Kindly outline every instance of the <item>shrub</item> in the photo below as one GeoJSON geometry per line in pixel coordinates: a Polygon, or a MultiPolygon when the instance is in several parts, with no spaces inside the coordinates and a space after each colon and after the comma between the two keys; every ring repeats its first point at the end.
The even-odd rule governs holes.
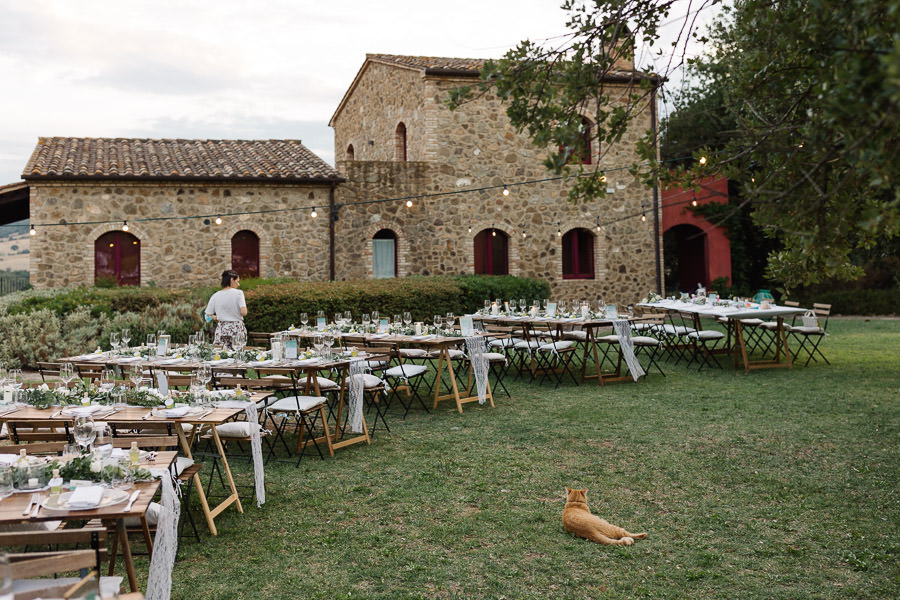
{"type": "Polygon", "coordinates": [[[889,315],[896,314],[900,305],[900,289],[865,289],[847,290],[835,289],[837,290],[807,291],[799,291],[792,295],[792,299],[799,301],[802,306],[811,308],[813,303],[832,304],[831,314],[850,315],[889,315]]]}

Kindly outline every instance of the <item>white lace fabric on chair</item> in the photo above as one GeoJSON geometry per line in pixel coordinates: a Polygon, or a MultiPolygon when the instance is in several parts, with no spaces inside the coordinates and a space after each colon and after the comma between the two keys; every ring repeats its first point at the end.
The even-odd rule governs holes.
{"type": "Polygon", "coordinates": [[[366,361],[362,359],[351,360],[350,366],[349,391],[350,391],[349,414],[348,422],[351,433],[362,433],[363,429],[363,410],[364,376],[367,370],[366,361]]]}
{"type": "Polygon", "coordinates": [[[147,600],[169,600],[171,592],[172,572],[176,556],[178,543],[178,526],[180,515],[180,504],[176,496],[171,474],[161,476],[161,495],[159,515],[157,525],[157,531],[154,542],[145,596],[147,600]]]}
{"type": "Polygon", "coordinates": [[[245,408],[245,411],[249,425],[251,444],[251,452],[253,461],[254,471],[255,488],[257,503],[257,507],[261,507],[266,501],[265,494],[265,480],[263,460],[261,446],[261,434],[258,419],[257,407],[255,402],[250,401],[245,408]]]}
{"type": "Polygon", "coordinates": [[[486,346],[485,339],[481,336],[477,335],[465,338],[466,347],[470,362],[474,373],[479,404],[483,404],[486,400],[487,392],[488,359],[485,356],[486,346]]]}
{"type": "Polygon", "coordinates": [[[636,381],[642,376],[646,374],[636,357],[634,350],[634,345],[632,340],[630,323],[626,320],[614,320],[613,327],[619,341],[620,350],[623,356],[634,381],[636,381]]]}

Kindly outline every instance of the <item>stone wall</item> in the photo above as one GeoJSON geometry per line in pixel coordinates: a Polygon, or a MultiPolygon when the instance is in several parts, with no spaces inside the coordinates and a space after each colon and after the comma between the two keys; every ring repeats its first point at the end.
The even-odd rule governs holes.
{"type": "Polygon", "coordinates": [[[175,287],[217,283],[221,272],[231,265],[231,237],[240,230],[252,230],[260,239],[260,272],[264,277],[285,276],[311,280],[327,280],[329,275],[327,206],[329,201],[329,186],[217,184],[179,185],[178,181],[169,183],[39,182],[29,183],[32,224],[91,222],[96,224],[37,228],[37,235],[31,238],[31,282],[36,289],[94,283],[94,241],[104,233],[121,229],[121,220],[128,219],[129,231],[141,241],[141,283],[175,287]],[[311,220],[309,209],[228,217],[229,212],[274,210],[309,206],[318,205],[319,218],[311,220]],[[190,216],[199,214],[212,215],[206,223],[204,219],[140,221],[144,218],[190,216]],[[223,224],[214,225],[215,214],[223,214],[223,224]],[[108,220],[114,223],[95,223],[108,220]]]}
{"type": "MultiPolygon", "coordinates": [[[[399,275],[474,273],[474,239],[479,231],[493,227],[509,234],[509,268],[512,275],[539,277],[549,281],[554,295],[567,300],[585,298],[630,303],[655,288],[656,272],[653,230],[652,192],[628,174],[635,142],[650,125],[649,110],[644,110],[619,145],[605,149],[599,166],[608,174],[608,197],[578,206],[567,201],[568,185],[560,180],[523,184],[555,176],[543,166],[546,150],[533,146],[528,138],[512,129],[499,100],[488,93],[451,112],[444,103],[448,90],[472,80],[440,77],[410,78],[407,71],[374,64],[364,73],[335,125],[336,152],[354,137],[353,127],[361,127],[367,136],[373,131],[391,132],[397,114],[424,114],[424,160],[414,163],[396,163],[384,152],[379,160],[369,160],[339,161],[337,167],[348,180],[338,191],[344,206],[338,228],[338,258],[342,266],[339,277],[371,276],[371,238],[383,225],[398,234],[399,275]],[[586,228],[594,237],[594,280],[571,280],[562,278],[562,234],[574,228],[586,228]],[[402,199],[407,195],[452,192],[465,192],[415,200],[413,208],[407,208],[402,199]],[[420,112],[413,112],[397,103],[416,97],[424,98],[420,112]],[[366,198],[398,198],[396,202],[354,206],[349,205],[366,198]],[[393,72],[401,72],[407,83],[398,94],[386,93],[398,84],[393,72]],[[509,185],[510,196],[501,195],[502,185],[509,185]],[[605,227],[596,230],[598,219],[605,227]],[[644,211],[646,222],[638,217],[644,211]]],[[[600,154],[596,143],[592,153],[595,162],[600,154]]]]}

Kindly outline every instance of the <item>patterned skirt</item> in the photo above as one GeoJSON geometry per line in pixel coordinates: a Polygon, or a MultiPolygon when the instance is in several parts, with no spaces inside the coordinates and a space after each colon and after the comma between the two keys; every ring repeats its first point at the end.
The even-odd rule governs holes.
{"type": "Polygon", "coordinates": [[[228,349],[232,349],[232,341],[234,334],[243,333],[244,344],[246,344],[247,338],[247,331],[243,321],[219,321],[215,330],[214,345],[226,347],[228,349]]]}

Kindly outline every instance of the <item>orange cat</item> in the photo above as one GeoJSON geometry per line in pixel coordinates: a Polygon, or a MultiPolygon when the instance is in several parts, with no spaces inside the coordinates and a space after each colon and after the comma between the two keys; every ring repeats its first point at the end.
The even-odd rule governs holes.
{"type": "Polygon", "coordinates": [[[564,527],[568,531],[578,536],[607,545],[632,545],[635,539],[644,539],[648,533],[633,534],[620,527],[614,526],[603,519],[591,513],[586,501],[586,490],[574,490],[566,487],[567,499],[562,518],[564,527]]]}

